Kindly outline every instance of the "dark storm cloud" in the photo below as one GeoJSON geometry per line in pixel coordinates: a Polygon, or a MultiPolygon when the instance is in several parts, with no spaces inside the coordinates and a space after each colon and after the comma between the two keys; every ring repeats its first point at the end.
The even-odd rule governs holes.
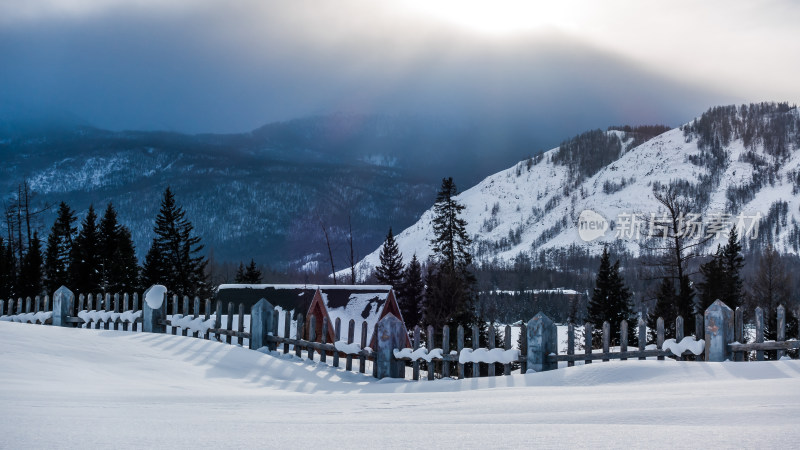
{"type": "Polygon", "coordinates": [[[21,11],[16,19],[0,19],[0,99],[7,110],[68,111],[98,126],[115,129],[170,129],[189,132],[228,132],[250,130],[266,122],[335,111],[401,113],[487,120],[501,128],[503,123],[522,122],[561,137],[587,128],[618,123],[664,122],[675,126],[716,103],[741,101],[726,88],[713,89],[675,73],[663,74],[619,54],[587,44],[583,39],[547,28],[509,37],[488,37],[363,2],[179,2],[169,7],[154,6],[146,2],[138,6],[110,2],[65,2],[68,12],[21,11]]]}

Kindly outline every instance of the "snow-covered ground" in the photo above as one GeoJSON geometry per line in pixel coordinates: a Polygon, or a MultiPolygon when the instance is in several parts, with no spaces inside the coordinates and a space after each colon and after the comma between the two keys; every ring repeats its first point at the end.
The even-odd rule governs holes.
{"type": "Polygon", "coordinates": [[[142,447],[167,448],[214,447],[289,448],[323,446],[330,448],[470,447],[518,447],[532,445],[548,447],[735,447],[790,448],[797,445],[796,419],[800,414],[800,361],[749,363],[709,363],[662,361],[607,362],[537,374],[455,381],[383,381],[305,362],[280,358],[229,345],[178,336],[62,328],[3,322],[0,326],[0,448],[41,448],[142,447]]]}

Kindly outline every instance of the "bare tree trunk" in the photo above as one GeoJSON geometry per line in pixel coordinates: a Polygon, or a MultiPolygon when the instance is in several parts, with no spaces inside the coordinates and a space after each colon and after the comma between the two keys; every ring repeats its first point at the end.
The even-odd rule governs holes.
{"type": "Polygon", "coordinates": [[[31,217],[30,208],[30,192],[27,180],[23,181],[24,204],[25,210],[25,216],[27,235],[28,243],[29,247],[32,239],[31,232],[31,226],[30,221],[31,217]]]}
{"type": "Polygon", "coordinates": [[[356,282],[355,260],[353,243],[352,226],[350,216],[348,216],[349,234],[349,244],[350,252],[349,259],[351,271],[351,284],[355,285],[356,282]]]}
{"type": "Polygon", "coordinates": [[[337,284],[336,278],[336,274],[334,265],[334,261],[332,255],[332,251],[329,238],[326,227],[325,227],[324,223],[320,218],[320,224],[325,238],[330,260],[334,286],[337,284]]]}
{"type": "Polygon", "coordinates": [[[21,189],[21,185],[18,185],[18,191],[16,211],[17,218],[16,223],[18,239],[17,245],[18,255],[18,261],[20,269],[23,258],[24,249],[23,244],[21,230],[22,226],[21,209],[22,209],[21,200],[22,194],[21,189]]]}

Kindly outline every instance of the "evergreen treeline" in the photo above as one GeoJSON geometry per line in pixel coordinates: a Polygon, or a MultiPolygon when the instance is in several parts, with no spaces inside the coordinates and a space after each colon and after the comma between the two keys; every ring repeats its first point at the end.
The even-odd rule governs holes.
{"type": "MultiPolygon", "coordinates": [[[[22,184],[16,202],[6,208],[6,238],[0,237],[0,298],[32,297],[52,293],[63,284],[77,294],[122,293],[141,290],[153,284],[164,284],[175,294],[206,297],[211,294],[206,272],[207,260],[200,253],[202,246],[184,212],[177,204],[169,188],[165,191],[154,229],[155,237],[143,268],[139,267],[129,227],[119,223],[117,211],[112,203],[108,204],[99,218],[92,204],[80,224],[74,210],[63,201],[58,205],[57,216],[47,236],[44,250],[37,230],[30,225],[37,211],[32,211],[29,205],[33,195],[27,185],[22,184]]],[[[252,261],[247,274],[252,277],[256,270],[252,261]]]]}

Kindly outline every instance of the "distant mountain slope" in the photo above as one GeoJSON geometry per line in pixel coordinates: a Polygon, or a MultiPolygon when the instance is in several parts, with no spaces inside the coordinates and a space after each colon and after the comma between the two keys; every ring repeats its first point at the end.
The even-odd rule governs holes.
{"type": "MultiPolygon", "coordinates": [[[[143,258],[152,238],[152,226],[164,187],[171,186],[205,244],[218,259],[239,261],[255,257],[258,262],[277,266],[313,264],[328,260],[315,254],[326,252],[320,222],[329,228],[337,266],[345,266],[348,222],[352,222],[356,254],[362,255],[379,244],[390,226],[407,227],[429,206],[435,195],[437,181],[445,173],[467,180],[485,176],[489,157],[495,165],[531,154],[537,145],[523,130],[492,155],[481,151],[480,128],[417,117],[367,116],[337,114],[271,124],[249,133],[222,135],[188,135],[166,132],[112,132],[73,122],[39,124],[12,123],[0,124],[0,197],[7,200],[27,178],[39,204],[66,201],[82,215],[92,202],[99,210],[110,200],[119,208],[121,220],[131,227],[139,258],[143,258]]],[[[52,212],[38,218],[42,232],[48,232],[54,218],[52,212]]]]}
{"type": "MultiPolygon", "coordinates": [[[[465,207],[463,216],[467,221],[467,231],[473,237],[477,263],[509,262],[522,253],[535,258],[548,249],[563,249],[576,245],[598,254],[606,244],[638,255],[640,241],[625,233],[622,239],[616,236],[626,218],[620,214],[637,214],[642,217],[663,213],[663,209],[653,196],[653,185],[673,185],[692,199],[703,220],[720,213],[745,216],[743,224],[749,228],[754,221],[748,218],[760,215],[757,240],[745,242],[750,245],[771,242],[782,252],[800,253],[800,198],[796,195],[800,190],[800,117],[796,108],[783,104],[756,104],[737,107],[713,108],[685,126],[667,131],[644,142],[641,136],[624,131],[588,132],[545,153],[490,176],[457,197],[465,207]],[[586,243],[576,230],[579,216],[584,209],[597,212],[609,222],[610,227],[603,237],[586,243]]],[[[429,208],[416,223],[396,236],[400,250],[407,262],[414,253],[424,261],[430,254],[433,210],[429,208]]],[[[360,273],[367,273],[378,264],[379,248],[359,262],[360,273]]]]}

